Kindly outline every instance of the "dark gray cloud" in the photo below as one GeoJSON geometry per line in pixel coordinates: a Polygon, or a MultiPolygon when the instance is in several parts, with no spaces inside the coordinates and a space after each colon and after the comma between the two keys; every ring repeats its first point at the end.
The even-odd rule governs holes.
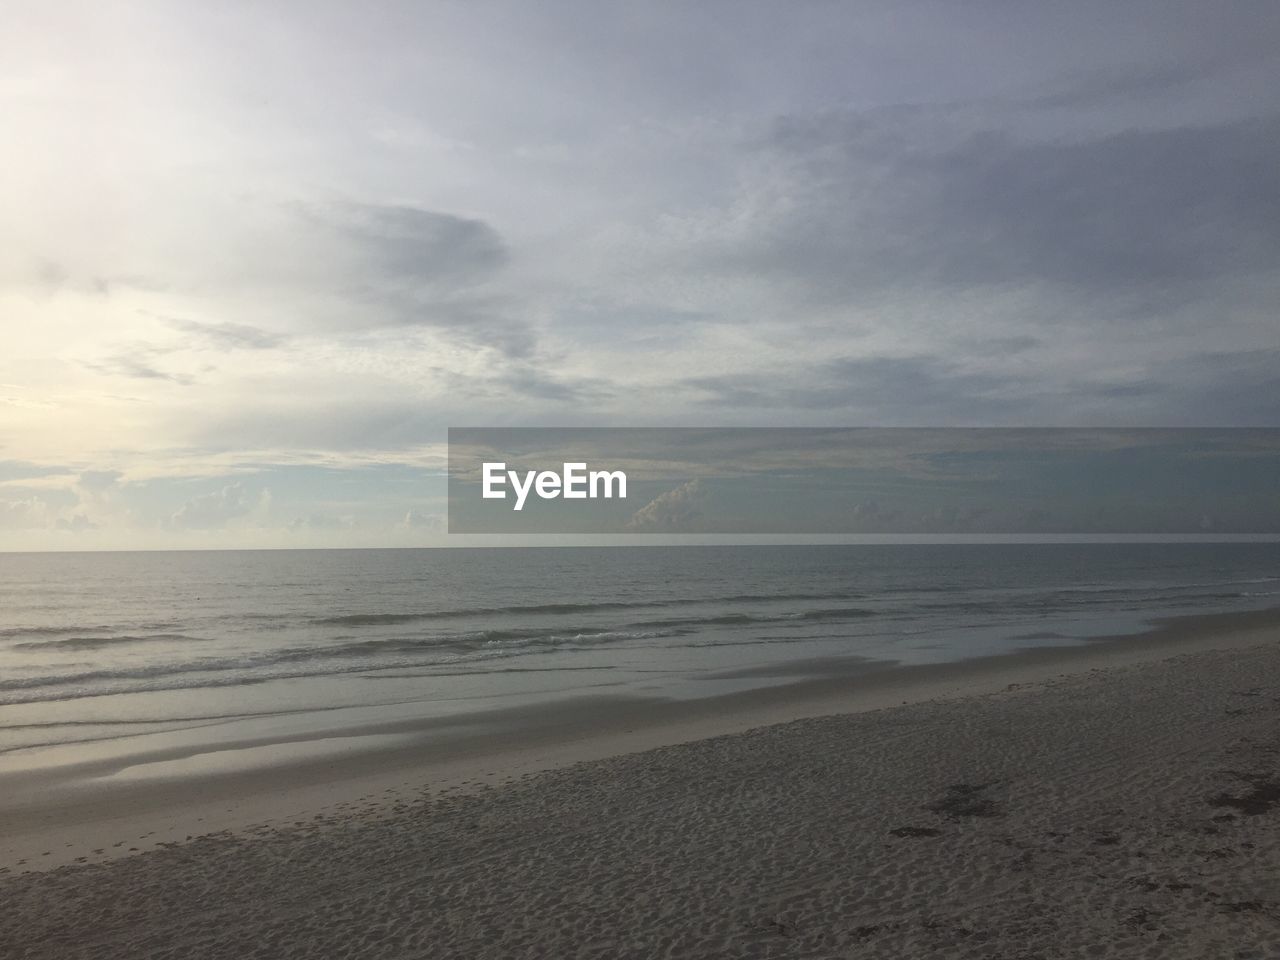
{"type": "Polygon", "coordinates": [[[1163,98],[1178,94],[1194,83],[1205,80],[1213,75],[1215,65],[1176,63],[1166,63],[1112,68],[1093,71],[1052,84],[1050,90],[1023,98],[1019,102],[1033,108],[1091,108],[1114,105],[1117,100],[1163,98]]]}
{"type": "Polygon", "coordinates": [[[1010,355],[1020,353],[1034,348],[1044,343],[1043,339],[1027,335],[1012,335],[1014,336],[977,338],[967,345],[972,347],[978,355],[1010,355]]]}
{"type": "Polygon", "coordinates": [[[177,330],[190,335],[207,341],[214,345],[230,349],[248,349],[259,350],[276,348],[286,341],[284,337],[253,326],[228,322],[216,323],[207,323],[175,318],[165,318],[165,322],[177,330]]]}
{"type": "Polygon", "coordinates": [[[380,325],[411,327],[430,327],[447,332],[459,341],[473,348],[490,349],[505,358],[516,359],[529,358],[536,352],[538,337],[531,323],[510,315],[511,308],[504,298],[490,296],[436,297],[428,290],[363,284],[347,292],[357,304],[365,309],[361,318],[375,318],[380,325]]]}
{"type": "Polygon", "coordinates": [[[1139,376],[1104,388],[1107,398],[1117,401],[1116,408],[1127,413],[1131,422],[1163,423],[1173,425],[1216,426],[1272,426],[1280,423],[1280,349],[1247,351],[1209,351],[1152,364],[1139,376]]]}
{"type": "Polygon", "coordinates": [[[1280,422],[1280,350],[1208,352],[1150,361],[1121,376],[1046,376],[1034,367],[1022,374],[973,372],[939,356],[839,358],[781,375],[759,373],[685,379],[675,389],[692,390],[703,405],[755,411],[760,418],[816,411],[838,415],[854,411],[868,424],[1005,424],[1144,425],[1178,427],[1271,426],[1280,422]]]}
{"type": "Polygon", "coordinates": [[[481,220],[407,206],[385,206],[346,204],[334,209],[329,225],[358,246],[367,257],[371,267],[387,279],[415,286],[428,285],[447,288],[466,287],[489,280],[507,263],[509,256],[505,243],[493,227],[481,220]]]}
{"type": "Polygon", "coordinates": [[[506,243],[498,231],[484,221],[416,207],[342,204],[316,215],[348,244],[356,259],[339,282],[342,294],[361,309],[361,325],[426,326],[444,330],[471,346],[491,349],[508,357],[528,357],[534,352],[537,338],[531,324],[518,316],[510,299],[495,286],[511,257],[506,243]]]}
{"type": "Polygon", "coordinates": [[[969,371],[936,356],[897,357],[837,358],[800,371],[789,369],[785,375],[730,375],[687,379],[680,386],[700,392],[704,404],[769,411],[778,409],[847,411],[853,409],[875,414],[875,424],[907,422],[914,418],[948,423],[1001,416],[1009,412],[1011,394],[1027,395],[1027,385],[1019,379],[969,371]]]}
{"type": "Polygon", "coordinates": [[[118,353],[95,362],[87,361],[83,365],[95,371],[111,375],[143,380],[160,380],[172,382],[183,386],[193,383],[193,378],[186,374],[170,372],[161,369],[153,362],[156,358],[173,352],[166,348],[160,348],[145,344],[138,344],[124,349],[118,353]]]}
{"type": "Polygon", "coordinates": [[[999,129],[960,130],[939,112],[907,109],[863,114],[792,117],[777,122],[767,143],[782,173],[777,191],[796,191],[775,220],[761,223],[757,236],[723,255],[723,265],[800,281],[818,295],[840,300],[866,300],[885,290],[967,289],[980,286],[1048,284],[1079,296],[1140,294],[1161,305],[1209,294],[1208,283],[1280,271],[1280,166],[1268,160],[1280,147],[1280,122],[1274,118],[1180,129],[1138,129],[1091,139],[1033,140],[999,129]]]}
{"type": "Polygon", "coordinates": [[[503,409],[514,395],[524,401],[538,402],[559,410],[562,418],[575,406],[582,408],[614,398],[618,390],[612,382],[603,378],[575,376],[555,371],[556,358],[537,358],[530,360],[514,358],[496,364],[483,375],[464,375],[442,368],[432,371],[443,380],[450,396],[491,405],[491,409],[503,409]]]}
{"type": "Polygon", "coordinates": [[[596,378],[581,378],[560,376],[534,365],[520,365],[509,369],[505,376],[494,382],[527,398],[570,403],[584,403],[610,396],[612,391],[607,381],[596,378]]]}

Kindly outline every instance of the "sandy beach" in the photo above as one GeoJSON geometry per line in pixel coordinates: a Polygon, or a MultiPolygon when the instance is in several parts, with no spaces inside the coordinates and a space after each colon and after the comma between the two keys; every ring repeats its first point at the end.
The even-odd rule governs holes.
{"type": "Polygon", "coordinates": [[[1274,613],[1178,620],[1146,636],[919,669],[845,673],[695,704],[582,704],[482,730],[418,738],[383,749],[207,779],[142,780],[80,794],[51,790],[42,808],[38,776],[5,789],[0,884],[0,953],[7,957],[1133,957],[1258,958],[1280,955],[1280,634],[1274,613]]]}

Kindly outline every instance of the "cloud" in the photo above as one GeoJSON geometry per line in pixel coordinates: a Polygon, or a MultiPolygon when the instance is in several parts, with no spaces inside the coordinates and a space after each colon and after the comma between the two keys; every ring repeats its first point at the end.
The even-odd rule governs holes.
{"type": "Polygon", "coordinates": [[[610,396],[614,390],[609,382],[599,378],[569,377],[542,369],[531,363],[521,362],[510,364],[487,379],[488,392],[492,396],[500,392],[508,396],[512,393],[532,399],[576,404],[597,401],[610,396]]]}
{"type": "Polygon", "coordinates": [[[295,518],[286,526],[291,532],[310,531],[333,531],[350,530],[356,525],[352,517],[338,517],[326,514],[314,513],[307,516],[295,518]]]}
{"type": "Polygon", "coordinates": [[[1011,410],[1007,397],[1012,392],[1027,393],[1027,385],[1014,378],[988,373],[967,371],[959,365],[937,357],[919,356],[911,357],[844,357],[826,361],[799,371],[793,369],[781,377],[775,371],[690,378],[680,384],[701,394],[703,404],[770,410],[776,408],[866,411],[872,425],[888,425],[897,418],[938,420],[1003,415],[1011,410]]]}
{"type": "Polygon", "coordinates": [[[629,532],[649,532],[658,533],[691,532],[695,530],[702,515],[702,506],[706,496],[704,486],[700,479],[694,479],[660,495],[634,513],[625,526],[629,532]]]}
{"type": "Polygon", "coordinates": [[[871,500],[855,504],[850,513],[850,528],[858,532],[901,531],[904,525],[901,509],[894,507],[882,507],[878,501],[871,500]]]}
{"type": "Polygon", "coordinates": [[[142,380],[162,380],[185,386],[191,385],[194,381],[192,377],[184,373],[169,372],[162,370],[152,362],[155,358],[171,353],[172,349],[156,347],[148,344],[137,344],[120,352],[97,361],[85,361],[84,366],[92,370],[109,375],[142,380]]]}
{"type": "MultiPolygon", "coordinates": [[[[1279,423],[1274,304],[1280,294],[1280,125],[1274,101],[1280,20],[1271,8],[1177,3],[1133,6],[1090,0],[1070,15],[1040,3],[1010,16],[1006,4],[832,4],[638,5],[618,20],[577,1],[547,10],[460,4],[377,19],[338,5],[280,44],[280,17],[230,4],[194,23],[146,10],[78,33],[23,17],[0,40],[22,81],[7,102],[7,128],[22,145],[1,185],[10,241],[0,253],[0,310],[12,318],[0,363],[0,452],[15,461],[70,465],[28,488],[72,490],[84,503],[54,503],[49,524],[82,509],[112,537],[126,508],[160,539],[163,522],[207,522],[241,507],[200,501],[242,475],[292,464],[420,463],[450,423],[577,424],[1279,423]],[[155,497],[146,477],[184,477],[155,497]],[[235,64],[219,46],[223,36],[239,38],[235,64]],[[144,76],[117,64],[144,60],[157,68],[144,76]]],[[[272,492],[289,505],[270,528],[288,543],[288,519],[348,515],[386,533],[415,501],[381,485],[358,507],[325,488],[292,501],[270,473],[272,492]]]]}
{"type": "Polygon", "coordinates": [[[1120,382],[1083,384],[1081,390],[1090,389],[1110,399],[1124,402],[1132,419],[1179,426],[1275,426],[1280,420],[1280,349],[1244,351],[1213,350],[1151,362],[1120,382]]]}
{"type": "Polygon", "coordinates": [[[765,171],[747,210],[749,232],[721,252],[720,266],[804,282],[816,296],[867,302],[878,292],[1044,283],[1090,295],[1138,292],[1162,304],[1170,287],[1181,296],[1193,295],[1206,281],[1280,269],[1280,168],[1259,161],[1280,146],[1280,121],[1273,118],[1173,129],[1135,129],[1104,136],[1041,140],[995,127],[973,128],[942,110],[905,109],[798,116],[779,119],[764,143],[765,171]]]}
{"type": "Polygon", "coordinates": [[[334,207],[324,215],[330,227],[347,238],[360,253],[372,272],[393,283],[444,290],[471,287],[489,280],[508,263],[509,256],[506,246],[498,232],[484,221],[410,206],[383,206],[364,204],[342,204],[334,207]]]}
{"type": "Polygon", "coordinates": [[[438,514],[427,514],[415,509],[409,509],[399,524],[407,529],[422,530],[437,532],[443,532],[445,528],[444,518],[438,514]]]}
{"type": "Polygon", "coordinates": [[[71,468],[61,465],[54,465],[18,460],[0,460],[0,482],[41,478],[66,476],[73,472],[71,468]]]}
{"type": "Polygon", "coordinates": [[[206,323],[174,318],[165,318],[165,322],[177,330],[205,340],[214,345],[229,349],[267,350],[280,346],[287,338],[249,325],[225,322],[221,323],[206,323]]]}
{"type": "Polygon", "coordinates": [[[50,527],[52,519],[47,503],[36,497],[32,497],[19,500],[0,500],[0,529],[33,529],[50,527]]]}
{"type": "Polygon", "coordinates": [[[79,501],[73,492],[63,489],[25,491],[15,490],[20,495],[16,498],[0,499],[0,529],[15,530],[57,530],[79,532],[96,528],[97,524],[93,522],[82,511],[64,515],[67,510],[73,508],[79,501]]]}
{"type": "Polygon", "coordinates": [[[347,398],[339,397],[323,400],[277,397],[232,409],[206,420],[194,434],[194,441],[203,448],[216,450],[321,451],[402,450],[419,446],[438,437],[447,424],[438,410],[423,402],[400,398],[378,399],[361,396],[347,398]]]}
{"type": "Polygon", "coordinates": [[[1050,90],[1020,99],[1019,103],[1036,108],[1093,108],[1115,104],[1117,100],[1143,100],[1167,98],[1184,91],[1189,86],[1213,76],[1220,64],[1212,66],[1201,64],[1167,63],[1163,64],[1143,64],[1094,70],[1053,83],[1050,90]]]}
{"type": "Polygon", "coordinates": [[[1042,369],[975,369],[940,356],[838,358],[799,368],[792,366],[785,377],[768,370],[687,379],[671,385],[675,391],[690,391],[703,406],[760,412],[763,417],[779,410],[856,413],[866,425],[1113,425],[1136,424],[1173,427],[1274,426],[1280,419],[1280,350],[1208,351],[1190,356],[1151,357],[1125,363],[1112,373],[1102,358],[1088,374],[1069,367],[1051,373],[1042,369]]]}
{"type": "Polygon", "coordinates": [[[77,480],[77,485],[84,490],[99,493],[112,488],[125,475],[119,470],[87,470],[81,472],[77,480]]]}
{"type": "Polygon", "coordinates": [[[527,357],[534,351],[536,339],[529,323],[512,315],[511,299],[494,285],[511,258],[508,247],[498,231],[485,221],[417,207],[345,203],[307,213],[341,239],[346,248],[333,281],[336,293],[364,309],[363,319],[380,325],[436,327],[473,346],[486,347],[511,357],[527,357]]]}
{"type": "Polygon", "coordinates": [[[429,289],[401,286],[363,285],[345,292],[362,311],[360,315],[367,325],[371,316],[381,325],[393,327],[428,327],[445,332],[458,343],[476,349],[490,350],[507,358],[526,359],[535,355],[538,339],[531,324],[509,315],[510,306],[505,299],[491,295],[437,296],[429,289]]]}
{"type": "Polygon", "coordinates": [[[28,287],[38,292],[41,296],[50,297],[58,294],[69,293],[98,297],[107,296],[112,290],[113,282],[105,277],[93,275],[79,275],[60,262],[44,257],[39,257],[17,278],[19,287],[28,287]]]}
{"type": "Polygon", "coordinates": [[[98,524],[92,521],[84,513],[76,513],[68,519],[57,519],[56,526],[58,530],[75,533],[79,533],[98,528],[98,524]]]}
{"type": "Polygon", "coordinates": [[[228,407],[204,416],[198,426],[185,428],[194,445],[204,448],[252,450],[401,451],[439,442],[447,426],[479,418],[510,422],[513,416],[526,423],[549,418],[579,420],[596,404],[613,397],[615,385],[598,378],[576,377],[545,370],[528,361],[495,359],[469,375],[431,366],[419,367],[421,379],[411,395],[407,390],[372,396],[366,390],[349,394],[353,384],[334,383],[323,397],[306,381],[295,391],[228,407]]]}
{"type": "Polygon", "coordinates": [[[237,481],[226,485],[216,491],[190,499],[168,518],[166,526],[175,529],[195,529],[206,530],[220,528],[232,521],[246,517],[255,511],[264,508],[270,501],[269,491],[264,490],[255,497],[241,482],[237,481]]]}

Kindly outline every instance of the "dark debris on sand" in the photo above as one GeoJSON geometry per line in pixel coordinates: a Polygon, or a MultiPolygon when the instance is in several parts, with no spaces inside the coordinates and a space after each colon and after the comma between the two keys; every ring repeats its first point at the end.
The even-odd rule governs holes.
{"type": "Polygon", "coordinates": [[[991,818],[1003,816],[1003,810],[996,801],[985,795],[985,791],[995,784],[990,783],[973,785],[961,783],[948,786],[946,794],[939,800],[925,808],[954,820],[966,817],[991,818]]]}

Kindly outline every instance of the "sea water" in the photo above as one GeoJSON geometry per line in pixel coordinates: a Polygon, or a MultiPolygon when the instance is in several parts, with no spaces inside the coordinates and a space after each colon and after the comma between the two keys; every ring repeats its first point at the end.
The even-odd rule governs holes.
{"type": "Polygon", "coordinates": [[[0,766],[111,743],[137,750],[155,744],[296,736],[300,731],[439,717],[480,716],[493,710],[585,696],[697,697],[790,680],[833,664],[923,664],[1141,631],[1156,618],[1280,606],[1280,543],[1073,544],[617,547],[42,554],[0,554],[0,766]]]}

